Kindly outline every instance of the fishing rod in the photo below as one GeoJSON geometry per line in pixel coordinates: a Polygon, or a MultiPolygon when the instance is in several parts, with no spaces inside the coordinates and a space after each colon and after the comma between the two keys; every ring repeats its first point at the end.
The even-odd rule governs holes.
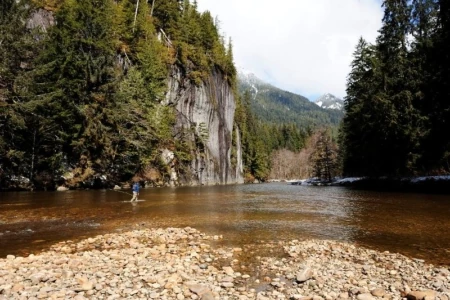
{"type": "Polygon", "coordinates": [[[122,193],[132,196],[134,196],[130,193],[118,190],[115,190],[111,189],[111,191],[122,193]]]}

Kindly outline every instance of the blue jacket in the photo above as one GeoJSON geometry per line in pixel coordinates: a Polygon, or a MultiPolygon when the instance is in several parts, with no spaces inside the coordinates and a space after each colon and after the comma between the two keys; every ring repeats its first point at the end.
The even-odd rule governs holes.
{"type": "Polygon", "coordinates": [[[140,187],[138,183],[135,183],[132,188],[132,191],[138,193],[139,193],[139,191],[140,187]]]}

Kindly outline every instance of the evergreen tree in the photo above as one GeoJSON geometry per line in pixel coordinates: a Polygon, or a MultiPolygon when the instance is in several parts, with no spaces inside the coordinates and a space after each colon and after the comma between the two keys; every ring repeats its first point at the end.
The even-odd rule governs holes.
{"type": "Polygon", "coordinates": [[[139,65],[142,73],[142,75],[151,98],[154,103],[163,100],[167,88],[166,85],[166,79],[168,70],[166,64],[168,63],[167,56],[167,49],[157,39],[156,31],[152,23],[148,18],[150,12],[148,6],[143,6],[140,11],[136,30],[133,41],[132,57],[133,61],[139,65]]]}
{"type": "Polygon", "coordinates": [[[229,75],[229,83],[233,85],[235,83],[236,75],[237,72],[234,64],[233,45],[231,37],[229,39],[226,55],[225,69],[225,73],[229,75]]]}
{"type": "Polygon", "coordinates": [[[426,62],[432,69],[429,81],[431,94],[427,101],[427,112],[429,115],[429,133],[424,142],[425,152],[424,162],[432,172],[450,171],[450,138],[448,134],[450,127],[450,59],[448,53],[450,53],[450,4],[446,1],[440,0],[438,13],[436,34],[432,38],[433,44],[429,58],[426,62]]]}
{"type": "Polygon", "coordinates": [[[269,161],[270,151],[267,147],[267,143],[263,143],[266,139],[268,137],[262,129],[258,121],[253,115],[250,107],[251,97],[250,93],[246,92],[242,97],[238,98],[235,118],[242,135],[242,149],[243,155],[244,173],[246,180],[251,182],[255,179],[262,181],[266,180],[270,171],[270,159],[269,161]]]}
{"type": "Polygon", "coordinates": [[[332,180],[337,174],[338,165],[337,164],[337,154],[338,152],[336,146],[332,141],[330,133],[323,129],[319,134],[314,150],[310,157],[310,161],[312,168],[314,178],[315,177],[322,181],[331,182],[332,180]]]}
{"type": "Polygon", "coordinates": [[[345,174],[350,175],[370,174],[370,170],[377,166],[372,164],[376,151],[373,147],[374,139],[378,127],[376,116],[372,112],[372,96],[376,90],[375,68],[377,67],[377,61],[374,47],[370,45],[361,37],[354,53],[354,58],[351,65],[352,69],[348,77],[346,95],[344,105],[346,113],[343,120],[340,140],[345,174]]]}
{"type": "Polygon", "coordinates": [[[448,78],[448,28],[445,30],[446,10],[446,1],[426,0],[413,0],[409,7],[406,1],[385,0],[383,4],[385,9],[383,24],[375,47],[367,46],[361,41],[358,45],[348,82],[346,104],[346,115],[340,132],[344,170],[345,174],[362,175],[410,175],[421,172],[448,170],[450,142],[445,133],[448,129],[448,78]],[[408,35],[413,38],[408,48],[408,35]]]}
{"type": "Polygon", "coordinates": [[[159,30],[163,30],[168,36],[171,40],[179,40],[181,33],[182,28],[180,20],[181,16],[181,12],[183,0],[154,0],[154,7],[152,7],[153,15],[152,15],[155,19],[156,28],[159,30]]]}
{"type": "Polygon", "coordinates": [[[383,25],[380,31],[380,35],[377,40],[377,55],[379,55],[381,88],[375,96],[374,100],[381,118],[380,126],[384,129],[378,137],[378,144],[379,157],[378,162],[382,167],[379,172],[386,175],[394,175],[407,174],[413,172],[419,155],[418,150],[422,129],[420,112],[414,106],[410,83],[412,79],[412,75],[408,62],[407,37],[410,31],[410,11],[406,0],[384,0],[385,13],[383,20],[383,25]]]}
{"type": "Polygon", "coordinates": [[[0,181],[7,180],[13,177],[24,176],[29,176],[32,171],[30,168],[30,157],[26,151],[31,150],[30,143],[30,136],[27,130],[27,120],[31,115],[24,110],[23,103],[27,98],[22,97],[23,86],[28,80],[22,75],[32,67],[32,60],[38,48],[34,35],[38,36],[40,30],[27,27],[27,21],[32,11],[32,6],[30,2],[25,0],[20,1],[12,0],[6,0],[1,2],[0,7],[0,181]]]}
{"type": "Polygon", "coordinates": [[[420,149],[419,151],[421,156],[418,165],[419,170],[427,170],[429,164],[427,156],[427,148],[429,144],[430,125],[434,95],[433,78],[437,70],[435,61],[434,47],[435,47],[433,39],[436,34],[437,26],[438,6],[436,0],[414,0],[411,5],[411,33],[414,38],[411,44],[411,48],[409,60],[411,72],[411,78],[409,85],[413,93],[413,105],[421,112],[422,120],[422,132],[420,149]]]}
{"type": "Polygon", "coordinates": [[[54,151],[48,152],[43,148],[39,149],[40,156],[52,159],[59,157],[59,153],[66,153],[65,162],[55,163],[61,167],[62,163],[77,165],[83,156],[83,165],[86,158],[88,163],[94,162],[100,168],[106,164],[100,159],[105,146],[106,136],[109,130],[104,122],[105,118],[105,105],[111,98],[115,76],[114,51],[115,41],[113,37],[112,18],[112,4],[109,0],[85,1],[66,0],[55,15],[56,25],[50,29],[48,37],[43,50],[36,62],[36,69],[32,71],[33,84],[29,87],[34,96],[26,104],[33,113],[37,120],[46,120],[50,125],[55,124],[56,128],[50,142],[54,144],[54,151]]]}
{"type": "Polygon", "coordinates": [[[372,51],[367,51],[368,47],[361,40],[358,46],[348,83],[348,95],[346,99],[346,107],[347,115],[344,120],[345,142],[344,159],[344,172],[368,175],[392,175],[409,174],[415,170],[417,160],[420,152],[419,148],[423,124],[420,112],[414,105],[411,83],[412,79],[412,74],[408,59],[407,38],[410,28],[410,16],[409,7],[406,0],[386,0],[383,4],[385,10],[382,27],[376,44],[372,51]]]}
{"type": "Polygon", "coordinates": [[[205,11],[205,12],[201,14],[199,22],[200,22],[200,26],[202,30],[201,33],[202,34],[201,39],[203,46],[203,47],[206,51],[206,54],[210,56],[212,55],[212,50],[214,49],[214,45],[219,41],[218,27],[217,29],[214,23],[214,20],[209,11],[205,11]]]}

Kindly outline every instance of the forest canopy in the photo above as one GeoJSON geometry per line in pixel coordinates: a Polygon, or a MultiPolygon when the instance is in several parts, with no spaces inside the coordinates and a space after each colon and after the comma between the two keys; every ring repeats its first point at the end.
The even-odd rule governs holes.
{"type": "Polygon", "coordinates": [[[231,41],[225,42],[210,12],[199,13],[196,2],[169,0],[144,1],[116,0],[6,0],[1,2],[0,19],[0,180],[3,186],[27,179],[31,188],[54,188],[56,181],[64,177],[74,187],[82,187],[85,182],[94,180],[105,174],[114,182],[127,180],[137,175],[142,176],[149,169],[158,169],[164,176],[166,170],[159,157],[160,148],[168,148],[183,156],[186,151],[176,140],[172,129],[175,118],[174,108],[164,104],[169,69],[173,66],[180,68],[186,78],[199,85],[214,68],[225,74],[229,84],[234,85],[236,72],[234,67],[231,41]]]}
{"type": "Polygon", "coordinates": [[[385,0],[383,4],[384,12],[383,22],[376,42],[371,44],[361,38],[355,50],[347,85],[347,96],[345,100],[346,113],[341,130],[341,148],[343,152],[343,165],[345,174],[362,176],[409,176],[419,174],[437,174],[450,172],[450,57],[450,5],[448,1],[426,0],[385,0]]]}

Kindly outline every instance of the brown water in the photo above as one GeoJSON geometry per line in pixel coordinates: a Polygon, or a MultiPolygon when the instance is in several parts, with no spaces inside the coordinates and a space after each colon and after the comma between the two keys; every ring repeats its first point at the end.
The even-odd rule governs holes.
{"type": "Polygon", "coordinates": [[[141,190],[140,198],[146,201],[135,203],[124,202],[132,197],[124,193],[108,190],[96,191],[40,192],[0,193],[0,258],[8,254],[25,255],[43,250],[57,241],[82,238],[104,233],[142,227],[193,227],[212,235],[223,235],[225,243],[235,246],[242,246],[280,240],[318,238],[352,242],[375,249],[402,253],[411,257],[421,258],[433,263],[450,265],[450,195],[413,194],[361,191],[340,187],[316,187],[294,186],[281,183],[275,184],[147,189],[141,190]]]}

